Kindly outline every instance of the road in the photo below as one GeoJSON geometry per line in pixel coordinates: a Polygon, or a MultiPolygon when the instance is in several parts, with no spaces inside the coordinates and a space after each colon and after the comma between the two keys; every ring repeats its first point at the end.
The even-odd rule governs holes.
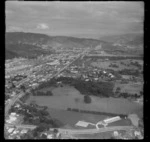
{"type": "MultiPolygon", "coordinates": [[[[100,133],[114,131],[123,130],[127,130],[125,131],[130,130],[135,128],[132,126],[112,126],[110,127],[105,127],[98,129],[81,129],[83,130],[79,129],[64,129],[58,128],[58,130],[61,134],[66,135],[82,134],[91,134],[100,133]]],[[[12,127],[20,128],[25,129],[34,129],[38,126],[33,125],[29,125],[17,124],[18,125],[12,124],[5,124],[5,126],[12,127]]],[[[55,129],[56,128],[52,128],[51,131],[55,129]]]]}
{"type": "Polygon", "coordinates": [[[50,77],[52,78],[57,76],[58,75],[67,68],[74,62],[81,57],[82,59],[87,53],[88,55],[88,52],[92,49],[90,48],[87,49],[83,52],[77,56],[77,58],[68,64],[57,72],[57,73],[50,77]]]}
{"type": "Polygon", "coordinates": [[[97,129],[89,129],[77,130],[73,129],[75,130],[69,129],[58,129],[60,133],[65,134],[72,134],[70,135],[75,134],[92,134],[106,132],[120,130],[130,130],[135,128],[132,126],[112,126],[110,127],[103,128],[97,129]]]}
{"type": "MultiPolygon", "coordinates": [[[[24,95],[26,94],[23,92],[22,92],[16,96],[15,95],[13,99],[12,97],[12,99],[9,103],[5,108],[5,117],[7,117],[9,109],[12,107],[10,106],[13,106],[16,101],[24,95]]],[[[25,92],[29,92],[29,88],[28,90],[25,92]]]]}

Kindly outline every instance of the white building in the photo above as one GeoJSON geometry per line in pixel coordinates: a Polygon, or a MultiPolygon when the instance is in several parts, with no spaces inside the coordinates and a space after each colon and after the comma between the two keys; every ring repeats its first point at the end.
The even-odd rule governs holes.
{"type": "Polygon", "coordinates": [[[11,133],[14,129],[15,128],[10,128],[9,130],[8,128],[8,133],[11,133]]]}
{"type": "Polygon", "coordinates": [[[53,137],[52,133],[51,135],[50,133],[48,136],[47,134],[47,139],[52,139],[53,137]]]}
{"type": "Polygon", "coordinates": [[[120,120],[121,120],[120,116],[116,116],[116,117],[109,118],[102,121],[100,121],[96,124],[96,128],[99,129],[98,125],[103,125],[105,127],[110,123],[120,120]]]}
{"type": "Polygon", "coordinates": [[[28,130],[27,129],[23,129],[23,131],[22,129],[20,133],[23,134],[28,132],[28,130]]]}
{"type": "Polygon", "coordinates": [[[104,71],[103,71],[104,74],[108,72],[104,71]]]}
{"type": "Polygon", "coordinates": [[[83,121],[79,121],[74,125],[84,127],[88,127],[89,124],[92,125],[96,126],[95,125],[95,124],[88,122],[83,121]]]}
{"type": "Polygon", "coordinates": [[[120,116],[115,116],[117,117],[114,117],[103,120],[105,124],[106,122],[107,124],[110,123],[120,120],[121,120],[120,116]]]}

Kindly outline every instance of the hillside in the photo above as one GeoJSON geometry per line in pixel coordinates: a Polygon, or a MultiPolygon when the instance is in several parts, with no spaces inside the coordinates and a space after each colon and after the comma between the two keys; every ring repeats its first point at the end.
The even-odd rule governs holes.
{"type": "Polygon", "coordinates": [[[117,54],[115,55],[122,54],[126,54],[142,55],[143,53],[143,35],[133,34],[120,35],[114,36],[110,36],[101,38],[101,40],[86,38],[81,38],[62,36],[49,36],[44,34],[34,33],[14,32],[7,32],[5,36],[6,40],[5,41],[6,49],[5,56],[6,54],[6,59],[10,59],[16,57],[22,57],[35,58],[39,56],[40,55],[47,55],[52,54],[59,50],[71,49],[69,50],[71,50],[75,48],[83,48],[92,47],[93,49],[98,45],[102,44],[102,50],[110,54],[117,54]]]}
{"type": "Polygon", "coordinates": [[[6,51],[6,59],[12,58],[18,56],[32,58],[36,57],[43,54],[50,54],[55,52],[55,50],[60,49],[73,49],[74,47],[79,48],[85,48],[90,46],[94,47],[100,43],[102,41],[94,39],[77,38],[73,37],[59,36],[49,36],[44,34],[34,33],[15,32],[7,32],[5,36],[6,40],[5,39],[6,51]]]}
{"type": "Polygon", "coordinates": [[[106,52],[108,48],[108,53],[109,52],[113,52],[115,51],[117,53],[122,53],[120,52],[133,55],[138,55],[143,56],[143,34],[138,34],[132,33],[134,34],[127,34],[119,35],[107,36],[100,38],[100,39],[110,43],[105,46],[103,46],[104,50],[106,50],[106,52]],[[110,47],[111,44],[111,49],[110,47]]]}
{"type": "Polygon", "coordinates": [[[117,35],[109,36],[105,36],[99,39],[112,43],[117,43],[121,44],[136,45],[143,44],[143,34],[141,33],[130,33],[128,34],[117,35]]]}

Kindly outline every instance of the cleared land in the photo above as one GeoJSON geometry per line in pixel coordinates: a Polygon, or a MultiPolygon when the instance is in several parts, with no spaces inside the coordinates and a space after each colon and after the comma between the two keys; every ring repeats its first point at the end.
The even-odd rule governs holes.
{"type": "Polygon", "coordinates": [[[114,90],[115,91],[118,86],[119,88],[120,86],[121,90],[120,92],[124,92],[132,94],[136,94],[140,95],[140,91],[143,91],[143,83],[139,82],[138,83],[128,82],[130,83],[126,84],[115,83],[114,90]]]}
{"type": "MultiPolygon", "coordinates": [[[[107,118],[107,116],[103,115],[85,114],[87,113],[72,112],[58,109],[54,109],[50,108],[48,110],[50,114],[53,118],[55,118],[59,120],[64,124],[64,126],[63,128],[71,129],[69,128],[78,129],[87,129],[83,127],[77,126],[74,125],[79,121],[84,121],[96,124],[98,122],[107,118]]],[[[110,126],[125,126],[130,125],[129,121],[124,119],[113,123],[109,125],[108,124],[108,128],[110,126]]],[[[96,128],[94,127],[96,126],[90,125],[86,128],[88,129],[89,129],[96,128]]],[[[104,126],[99,126],[102,127],[104,126]]]]}
{"type": "MultiPolygon", "coordinates": [[[[100,98],[95,96],[91,96],[92,101],[93,102],[89,104],[85,104],[83,100],[83,98],[84,96],[80,94],[80,92],[73,87],[67,86],[63,86],[65,87],[61,87],[53,88],[52,90],[53,96],[31,96],[28,101],[29,102],[34,100],[39,105],[43,106],[47,106],[50,108],[61,109],[65,110],[70,107],[71,108],[76,108],[84,110],[94,111],[116,113],[122,114],[137,113],[141,110],[143,106],[137,103],[128,101],[127,99],[119,98],[100,98]]],[[[47,91],[47,88],[46,89],[47,91]]]]}
{"type": "Polygon", "coordinates": [[[143,62],[140,60],[135,60],[131,59],[133,60],[129,59],[116,61],[111,60],[105,61],[101,59],[96,60],[98,61],[91,62],[91,65],[95,67],[106,69],[112,69],[116,71],[124,69],[137,69],[139,68],[135,66],[130,64],[131,62],[135,62],[135,61],[139,63],[141,65],[143,65],[143,62]],[[118,66],[119,67],[111,67],[111,64],[118,66]]]}

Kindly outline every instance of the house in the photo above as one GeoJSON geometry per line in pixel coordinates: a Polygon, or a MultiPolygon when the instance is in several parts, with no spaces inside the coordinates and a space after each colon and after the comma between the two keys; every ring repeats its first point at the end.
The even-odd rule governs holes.
{"type": "Polygon", "coordinates": [[[89,81],[89,79],[85,79],[85,81],[89,81]]]}
{"type": "Polygon", "coordinates": [[[53,139],[53,134],[48,134],[47,137],[47,139],[53,139]]]}
{"type": "Polygon", "coordinates": [[[75,125],[77,126],[86,127],[90,124],[89,123],[82,121],[78,121],[75,125]]]}
{"type": "Polygon", "coordinates": [[[121,120],[120,116],[115,116],[117,117],[114,117],[103,120],[105,124],[106,122],[106,124],[110,123],[120,120],[121,120]]]}
{"type": "Polygon", "coordinates": [[[120,120],[121,120],[120,116],[115,116],[117,117],[108,118],[102,121],[100,121],[96,124],[96,128],[99,129],[98,125],[103,125],[105,127],[110,123],[120,120]]]}
{"type": "Polygon", "coordinates": [[[23,134],[28,132],[28,130],[27,129],[23,129],[23,131],[22,129],[20,133],[23,134]]]}
{"type": "Polygon", "coordinates": [[[13,123],[18,119],[14,116],[12,116],[10,115],[8,120],[5,121],[8,123],[13,123]]]}
{"type": "Polygon", "coordinates": [[[103,71],[104,74],[108,72],[104,71],[103,71]]]}
{"type": "Polygon", "coordinates": [[[8,133],[9,133],[13,132],[14,128],[10,128],[9,130],[8,128],[8,133]]]}
{"type": "Polygon", "coordinates": [[[88,127],[89,123],[90,124],[95,126],[95,124],[88,122],[83,121],[79,121],[74,125],[84,127],[88,127]]]}

